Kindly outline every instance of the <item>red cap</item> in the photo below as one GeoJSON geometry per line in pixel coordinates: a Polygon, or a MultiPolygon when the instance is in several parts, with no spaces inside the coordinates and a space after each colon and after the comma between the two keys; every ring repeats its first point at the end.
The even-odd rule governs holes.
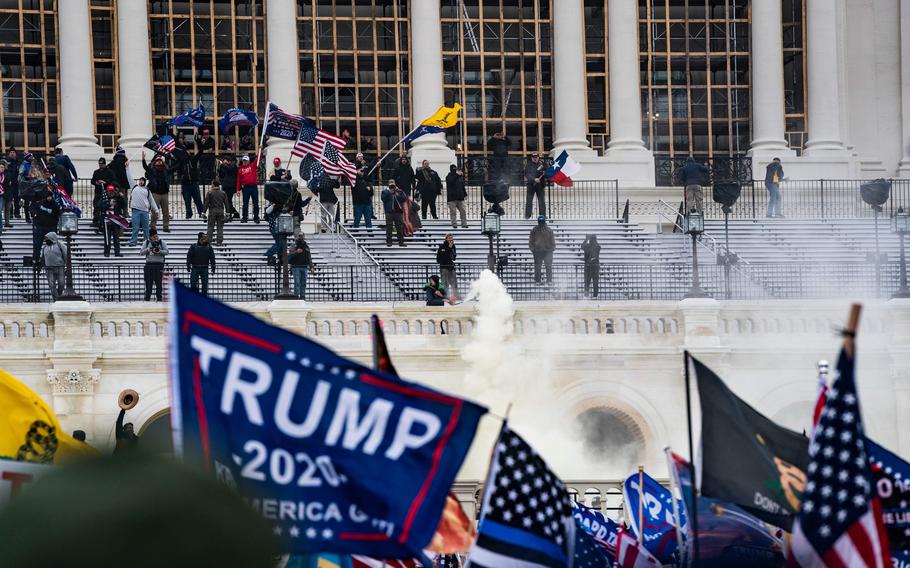
{"type": "Polygon", "coordinates": [[[110,184],[106,186],[106,190],[109,191],[115,191],[116,189],[116,187],[114,185],[110,184]]]}

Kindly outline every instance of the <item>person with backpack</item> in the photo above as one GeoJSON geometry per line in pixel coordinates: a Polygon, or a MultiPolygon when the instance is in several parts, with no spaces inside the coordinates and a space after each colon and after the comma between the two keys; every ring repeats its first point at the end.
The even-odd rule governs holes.
{"type": "Polygon", "coordinates": [[[457,250],[454,241],[454,237],[452,233],[448,233],[438,248],[436,255],[436,261],[439,264],[443,287],[450,292],[452,299],[458,298],[458,285],[455,264],[457,256],[457,250]]]}
{"type": "Polygon", "coordinates": [[[707,165],[697,163],[690,155],[686,160],[685,165],[674,172],[674,177],[680,185],[685,186],[685,211],[688,212],[694,210],[698,212],[703,212],[704,200],[702,185],[707,182],[710,171],[707,165]]]}
{"type": "Polygon", "coordinates": [[[191,287],[193,291],[200,292],[200,280],[201,282],[201,292],[204,296],[208,294],[208,271],[210,267],[211,274],[215,274],[216,266],[214,250],[208,242],[204,232],[199,232],[197,236],[197,242],[191,245],[188,249],[186,259],[187,269],[191,274],[191,287]]]}
{"type": "Polygon", "coordinates": [[[588,234],[581,246],[584,257],[584,293],[585,297],[589,297],[589,291],[593,288],[593,297],[597,298],[599,291],[599,279],[600,257],[601,247],[597,240],[596,234],[588,234]]]}
{"type": "Polygon", "coordinates": [[[781,203],[780,184],[784,177],[784,171],[782,167],[780,158],[774,157],[772,162],[768,164],[764,181],[769,194],[769,198],[766,217],[783,217],[781,210],[781,203]]]}
{"type": "Polygon", "coordinates": [[[534,261],[534,278],[537,285],[541,284],[541,266],[545,263],[547,284],[552,284],[552,271],[553,253],[556,247],[555,236],[552,230],[546,223],[546,217],[538,216],[538,225],[533,228],[529,235],[529,248],[532,253],[534,261]]]}

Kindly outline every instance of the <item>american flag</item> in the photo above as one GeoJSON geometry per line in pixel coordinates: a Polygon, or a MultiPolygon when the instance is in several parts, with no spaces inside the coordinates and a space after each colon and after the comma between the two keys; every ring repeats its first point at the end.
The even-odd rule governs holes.
{"type": "Polygon", "coordinates": [[[354,554],[351,558],[353,568],[417,568],[421,566],[417,561],[412,559],[398,560],[383,560],[354,554]]]}
{"type": "Polygon", "coordinates": [[[351,163],[339,152],[337,148],[326,141],[321,161],[324,171],[329,175],[334,176],[345,175],[353,186],[357,173],[356,167],[351,163]]]}
{"type": "Polygon", "coordinates": [[[827,381],[828,365],[827,361],[819,361],[819,371],[818,382],[819,380],[816,403],[813,412],[813,418],[812,425],[814,438],[814,432],[818,424],[826,402],[828,389],[827,381]]]}
{"type": "Polygon", "coordinates": [[[176,145],[176,141],[171,135],[165,135],[160,137],[158,141],[158,152],[163,153],[171,153],[174,149],[176,145]]]}
{"type": "Polygon", "coordinates": [[[344,149],[347,141],[343,138],[318,128],[310,119],[303,118],[301,128],[291,155],[301,158],[309,154],[318,158],[323,155],[323,149],[327,142],[336,149],[340,151],[344,149]]]}
{"type": "Polygon", "coordinates": [[[788,565],[810,568],[833,567],[891,567],[891,561],[878,498],[874,493],[868,468],[864,432],[855,383],[853,358],[842,350],[813,441],[809,447],[810,462],[807,471],[807,480],[800,510],[794,526],[788,565]]]}
{"type": "Polygon", "coordinates": [[[662,565],[653,557],[643,545],[636,540],[634,536],[622,529],[618,533],[617,540],[616,555],[617,565],[621,568],[658,568],[662,565]]]}
{"type": "Polygon", "coordinates": [[[467,568],[529,568],[533,567],[562,568],[570,564],[569,545],[574,542],[575,528],[569,496],[564,485],[530,446],[505,424],[499,436],[485,490],[477,539],[468,557],[467,568]]]}

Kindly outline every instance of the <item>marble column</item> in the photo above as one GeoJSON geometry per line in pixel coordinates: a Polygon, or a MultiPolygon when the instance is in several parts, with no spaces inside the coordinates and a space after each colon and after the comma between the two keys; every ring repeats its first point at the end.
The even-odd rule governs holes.
{"type": "Polygon", "coordinates": [[[148,41],[137,41],[137,38],[149,38],[148,12],[146,0],[119,0],[117,4],[118,66],[120,138],[118,143],[126,149],[128,154],[132,154],[131,149],[141,148],[154,132],[152,101],[152,84],[150,70],[150,51],[148,41]]]}
{"type": "Polygon", "coordinates": [[[606,155],[611,156],[619,152],[633,152],[651,155],[642,140],[641,97],[640,88],[638,21],[638,4],[636,0],[611,0],[609,7],[608,38],[609,68],[610,140],[606,155]]]}
{"type": "Polygon", "coordinates": [[[94,134],[94,97],[92,75],[91,33],[89,5],[87,0],[68,0],[59,3],[57,8],[58,22],[58,44],[65,47],[58,50],[59,60],[60,137],[58,143],[75,161],[84,158],[96,158],[102,153],[94,134]]]}
{"type": "MultiPolygon", "coordinates": [[[[266,0],[266,27],[267,37],[266,41],[268,99],[285,111],[296,114],[301,113],[300,90],[300,73],[298,55],[297,10],[295,0],[266,0]]],[[[271,171],[273,157],[281,158],[283,164],[287,164],[290,158],[290,151],[295,143],[282,139],[273,139],[268,142],[268,152],[267,171],[271,171]]]]}
{"type": "Polygon", "coordinates": [[[847,151],[843,142],[841,123],[840,83],[843,78],[837,55],[838,48],[837,15],[836,3],[831,0],[807,0],[807,71],[809,103],[808,112],[809,136],[804,155],[808,157],[847,157],[847,151]]]}
{"type": "MultiPolygon", "coordinates": [[[[553,116],[553,155],[557,156],[565,149],[576,158],[594,154],[586,137],[586,90],[583,9],[581,0],[563,0],[555,3],[552,18],[553,96],[554,105],[553,116]]],[[[613,15],[612,3],[610,9],[611,20],[613,15]]],[[[611,88],[613,72],[611,68],[611,88]]]]}
{"type": "MultiPolygon", "coordinates": [[[[411,64],[410,74],[412,95],[411,118],[411,128],[435,113],[444,102],[443,81],[441,13],[439,0],[421,0],[410,2],[411,64]]],[[[413,142],[410,152],[412,165],[416,167],[424,159],[430,160],[431,166],[443,177],[448,173],[448,166],[456,161],[455,152],[448,147],[444,133],[424,135],[413,142]]]]}
{"type": "Polygon", "coordinates": [[[795,152],[789,148],[785,139],[785,115],[783,69],[783,50],[781,4],[779,1],[762,1],[752,3],[751,51],[752,95],[752,139],[750,155],[764,154],[770,157],[781,155],[794,156],[795,152]]]}

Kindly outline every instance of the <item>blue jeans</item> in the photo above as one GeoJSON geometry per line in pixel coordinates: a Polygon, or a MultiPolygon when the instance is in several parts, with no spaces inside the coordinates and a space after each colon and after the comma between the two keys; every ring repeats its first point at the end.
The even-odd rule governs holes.
{"type": "Polygon", "coordinates": [[[271,246],[266,252],[263,256],[269,257],[277,255],[281,252],[281,248],[284,238],[280,235],[273,235],[274,242],[271,246]]]}
{"type": "Polygon", "coordinates": [[[353,205],[354,223],[354,228],[359,227],[361,218],[365,221],[366,228],[372,228],[372,205],[368,204],[358,205],[353,205]]]}
{"type": "Polygon", "coordinates": [[[242,209],[242,219],[247,221],[250,202],[252,202],[253,215],[254,219],[259,219],[258,187],[254,185],[242,186],[242,196],[243,200],[242,209]]]}
{"type": "Polygon", "coordinates": [[[781,197],[779,188],[779,184],[773,183],[767,183],[766,187],[769,193],[769,198],[767,212],[767,217],[777,216],[781,216],[781,197]]]}
{"type": "Polygon", "coordinates": [[[129,242],[129,246],[136,246],[139,229],[142,228],[145,241],[149,240],[150,219],[149,212],[136,209],[132,209],[131,220],[132,231],[131,238],[129,242]]]}
{"type": "Polygon", "coordinates": [[[294,282],[294,292],[296,296],[301,299],[304,299],[307,280],[308,272],[308,267],[304,266],[292,266],[292,271],[294,282]]]}

